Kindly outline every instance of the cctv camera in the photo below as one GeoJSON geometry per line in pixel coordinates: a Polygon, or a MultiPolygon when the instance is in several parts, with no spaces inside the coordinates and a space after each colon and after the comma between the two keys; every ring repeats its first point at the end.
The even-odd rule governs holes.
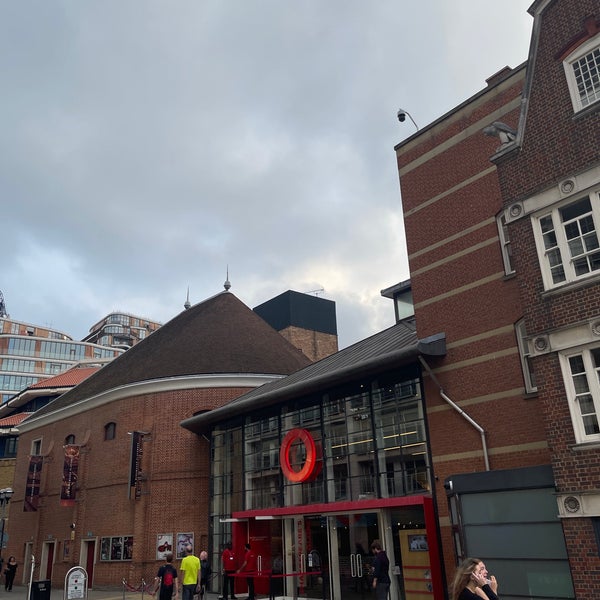
{"type": "Polygon", "coordinates": [[[406,118],[406,114],[404,110],[400,109],[397,114],[398,119],[400,122],[404,122],[406,118]]]}
{"type": "Polygon", "coordinates": [[[71,523],[70,525],[70,529],[74,530],[76,528],[76,524],[75,523],[71,523]]]}

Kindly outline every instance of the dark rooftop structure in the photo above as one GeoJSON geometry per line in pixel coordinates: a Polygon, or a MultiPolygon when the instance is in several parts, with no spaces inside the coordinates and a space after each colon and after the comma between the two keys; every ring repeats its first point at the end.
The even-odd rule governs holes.
{"type": "Polygon", "coordinates": [[[290,326],[337,335],[337,327],[335,302],[319,297],[288,290],[276,297],[254,308],[254,311],[278,331],[290,326]]]}

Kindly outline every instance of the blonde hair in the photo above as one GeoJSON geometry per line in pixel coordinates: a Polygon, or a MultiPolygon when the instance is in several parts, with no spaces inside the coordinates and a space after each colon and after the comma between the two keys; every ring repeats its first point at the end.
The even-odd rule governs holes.
{"type": "Polygon", "coordinates": [[[451,600],[457,600],[460,594],[467,585],[471,576],[477,567],[482,561],[477,558],[470,557],[462,561],[458,566],[455,573],[451,587],[451,600]]]}

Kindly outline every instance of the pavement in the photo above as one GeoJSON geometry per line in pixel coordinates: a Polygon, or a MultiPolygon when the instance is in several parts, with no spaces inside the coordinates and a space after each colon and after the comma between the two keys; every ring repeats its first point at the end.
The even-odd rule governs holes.
{"type": "MultiPolygon", "coordinates": [[[[121,585],[119,587],[99,589],[88,589],[87,600],[154,600],[156,597],[147,593],[124,591],[121,585]]],[[[15,585],[10,593],[0,589],[0,599],[5,600],[27,600],[27,594],[28,590],[26,586],[17,586],[15,585]]],[[[64,589],[60,588],[51,588],[49,598],[45,593],[43,598],[35,598],[32,600],[66,600],[64,589]]],[[[205,600],[218,600],[219,594],[216,592],[208,592],[205,596],[205,600]]]]}

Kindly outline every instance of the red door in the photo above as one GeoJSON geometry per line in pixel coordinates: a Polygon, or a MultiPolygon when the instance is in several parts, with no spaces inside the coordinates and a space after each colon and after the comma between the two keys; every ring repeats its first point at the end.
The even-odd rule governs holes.
{"type": "Polygon", "coordinates": [[[91,587],[91,583],[93,580],[94,558],[95,554],[95,541],[92,540],[87,542],[86,567],[87,574],[88,580],[88,587],[91,587]]]}
{"type": "Polygon", "coordinates": [[[48,548],[46,568],[46,579],[51,581],[52,577],[52,568],[54,560],[54,550],[55,544],[53,543],[48,544],[48,548]]]}

